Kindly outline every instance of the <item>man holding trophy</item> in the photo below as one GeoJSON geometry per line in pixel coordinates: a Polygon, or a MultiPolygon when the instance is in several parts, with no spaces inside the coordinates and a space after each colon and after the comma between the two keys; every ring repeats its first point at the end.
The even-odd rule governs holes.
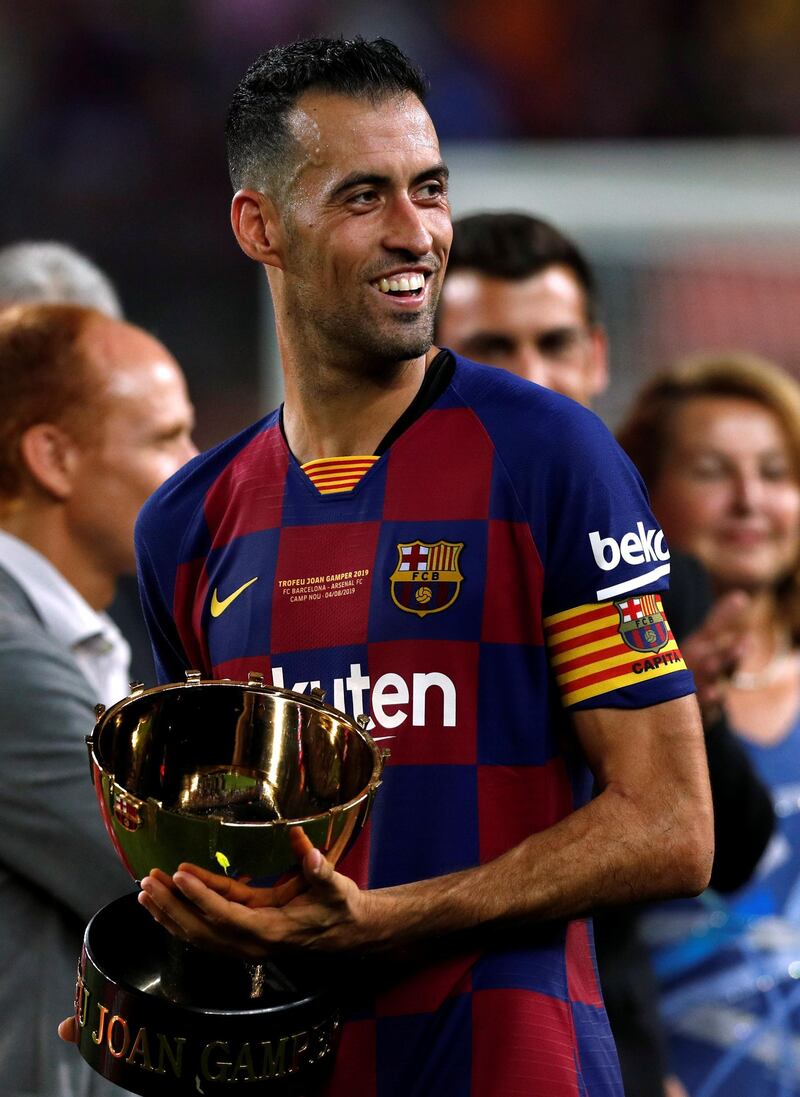
{"type": "Polygon", "coordinates": [[[245,681],[250,673],[298,693],[321,688],[336,709],[371,718],[371,733],[392,752],[368,825],[337,869],[318,850],[296,842],[305,890],[269,888],[186,864],[171,874],[157,868],[142,879],[140,902],[176,939],[253,962],[302,955],[334,974],[346,1015],[328,1095],[621,1095],[617,1062],[597,983],[588,913],[596,906],[699,891],[707,884],[713,841],[702,735],[691,680],[669,629],[658,592],[668,584],[669,554],[634,471],[595,416],[569,400],[432,346],[434,312],[452,240],[446,174],[417,71],[394,45],[376,42],[313,40],[271,50],[252,65],[236,91],[228,122],[233,231],[246,255],[265,266],[274,305],[287,396],[281,409],[186,466],[147,503],[136,529],[142,592],[162,682],[178,682],[191,667],[207,678],[245,681]]]}

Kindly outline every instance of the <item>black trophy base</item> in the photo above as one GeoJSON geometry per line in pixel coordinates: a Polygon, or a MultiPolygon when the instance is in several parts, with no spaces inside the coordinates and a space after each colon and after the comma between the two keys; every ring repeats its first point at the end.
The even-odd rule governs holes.
{"type": "Polygon", "coordinates": [[[339,1010],[331,992],[314,981],[309,963],[256,964],[209,954],[179,943],[157,925],[132,894],[112,902],[97,913],[86,928],[76,996],[80,1053],[94,1070],[129,1092],[147,1097],[247,1095],[313,1097],[323,1085],[332,1066],[340,1029],[339,1010]]]}

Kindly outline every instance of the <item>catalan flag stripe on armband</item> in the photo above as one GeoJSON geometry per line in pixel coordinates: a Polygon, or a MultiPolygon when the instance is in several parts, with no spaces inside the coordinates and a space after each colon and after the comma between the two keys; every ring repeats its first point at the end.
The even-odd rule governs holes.
{"type": "Polygon", "coordinates": [[[687,669],[665,615],[660,594],[638,594],[616,601],[584,605],[544,618],[545,636],[550,660],[565,707],[622,688],[687,669]]]}

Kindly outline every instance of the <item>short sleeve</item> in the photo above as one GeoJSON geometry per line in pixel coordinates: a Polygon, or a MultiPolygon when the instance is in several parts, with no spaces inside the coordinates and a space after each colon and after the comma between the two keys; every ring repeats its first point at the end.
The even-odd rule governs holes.
{"type": "Polygon", "coordinates": [[[157,681],[163,683],[182,681],[189,661],[183,650],[171,612],[171,608],[164,597],[158,573],[150,554],[146,537],[143,533],[141,525],[137,525],[136,552],[140,598],[144,617],[152,648],[157,681]]]}
{"type": "Polygon", "coordinates": [[[669,584],[670,554],[663,532],[651,511],[645,489],[638,472],[605,427],[593,416],[579,417],[573,427],[580,433],[566,444],[548,486],[548,539],[545,572],[545,613],[549,615],[583,604],[614,600],[633,593],[666,590],[669,584]]]}
{"type": "Polygon", "coordinates": [[[640,475],[603,425],[592,415],[575,417],[577,432],[561,455],[549,485],[547,553],[545,559],[545,634],[550,664],[566,707],[644,707],[691,693],[695,688],[667,619],[659,592],[668,589],[671,556],[662,530],[652,513],[640,475]]]}
{"type": "Polygon", "coordinates": [[[173,615],[174,594],[177,570],[176,552],[168,533],[177,524],[169,522],[161,512],[161,505],[158,493],[149,499],[138,516],[134,532],[139,590],[143,613],[152,648],[157,681],[161,684],[184,681],[185,670],[193,668],[193,661],[188,657],[173,615]]]}

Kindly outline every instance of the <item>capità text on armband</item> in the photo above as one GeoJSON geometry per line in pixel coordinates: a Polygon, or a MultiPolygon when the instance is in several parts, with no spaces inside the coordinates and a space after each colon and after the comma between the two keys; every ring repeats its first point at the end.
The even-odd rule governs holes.
{"type": "Polygon", "coordinates": [[[674,650],[661,653],[633,663],[632,669],[635,674],[644,674],[653,671],[662,667],[677,663],[683,663],[683,659],[679,651],[674,650]]]}

